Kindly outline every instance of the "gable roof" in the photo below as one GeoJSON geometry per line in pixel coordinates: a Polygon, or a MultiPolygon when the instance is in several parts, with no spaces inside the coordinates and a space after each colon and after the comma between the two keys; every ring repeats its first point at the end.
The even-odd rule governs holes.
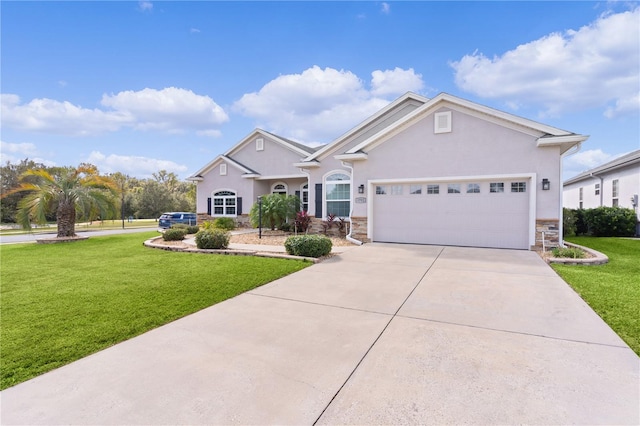
{"type": "Polygon", "coordinates": [[[504,124],[532,130],[534,133],[543,134],[538,139],[538,146],[545,146],[560,145],[562,154],[573,146],[586,140],[588,136],[580,135],[501,111],[482,105],[445,93],[441,93],[426,102],[421,106],[401,119],[349,150],[344,154],[355,154],[367,149],[371,149],[379,144],[384,142],[416,121],[433,112],[442,106],[463,108],[468,112],[479,114],[484,118],[504,124]]]}
{"type": "Polygon", "coordinates": [[[423,104],[429,99],[412,92],[408,92],[397,99],[345,133],[328,144],[321,147],[312,154],[303,160],[303,163],[298,163],[295,165],[300,166],[309,161],[312,164],[317,163],[319,157],[327,155],[336,150],[345,142],[370,125],[398,107],[400,105],[404,104],[409,101],[414,101],[423,104]]]}
{"type": "Polygon", "coordinates": [[[567,180],[563,183],[564,186],[587,179],[591,179],[591,175],[596,175],[611,172],[616,170],[636,163],[640,164],[640,150],[636,150],[606,163],[581,173],[574,177],[567,180]]]}
{"type": "Polygon", "coordinates": [[[259,175],[258,173],[229,157],[225,155],[219,155],[195,173],[185,180],[192,181],[198,181],[202,180],[202,175],[204,174],[223,161],[231,165],[247,175],[259,175]]]}
{"type": "Polygon", "coordinates": [[[195,173],[190,176],[187,180],[192,181],[197,181],[202,180],[202,175],[206,173],[212,168],[216,166],[219,162],[223,160],[227,162],[242,171],[247,177],[252,176],[259,176],[260,174],[246,166],[233,159],[232,155],[254,139],[259,136],[266,137],[287,149],[299,155],[303,158],[314,153],[316,149],[282,137],[261,129],[255,129],[253,131],[223,154],[216,157],[195,173]]]}
{"type": "Polygon", "coordinates": [[[224,155],[231,156],[245,145],[253,140],[257,136],[267,137],[277,143],[289,150],[303,157],[309,156],[315,152],[313,148],[290,140],[260,129],[256,129],[227,151],[224,155]]]}

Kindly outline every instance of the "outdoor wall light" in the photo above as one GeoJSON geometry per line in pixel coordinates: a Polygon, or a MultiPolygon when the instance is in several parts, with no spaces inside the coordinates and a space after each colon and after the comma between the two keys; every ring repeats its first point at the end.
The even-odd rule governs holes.
{"type": "Polygon", "coordinates": [[[362,184],[360,185],[359,185],[358,189],[358,193],[360,194],[364,194],[364,185],[362,184]]]}
{"type": "Polygon", "coordinates": [[[549,190],[550,188],[550,181],[546,178],[545,177],[542,181],[542,190],[549,190]]]}

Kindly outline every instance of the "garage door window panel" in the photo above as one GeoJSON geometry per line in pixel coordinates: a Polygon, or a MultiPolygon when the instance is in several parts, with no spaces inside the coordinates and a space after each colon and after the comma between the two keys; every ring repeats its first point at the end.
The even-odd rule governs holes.
{"type": "Polygon", "coordinates": [[[467,193],[480,193],[480,185],[476,183],[471,183],[467,184],[467,193]]]}
{"type": "Polygon", "coordinates": [[[503,182],[495,183],[491,182],[493,183],[490,183],[490,193],[504,193],[504,184],[503,182]]]}
{"type": "Polygon", "coordinates": [[[461,193],[460,184],[448,184],[447,192],[450,194],[459,194],[461,193]]]}
{"type": "Polygon", "coordinates": [[[511,185],[511,192],[514,193],[522,193],[526,192],[526,182],[512,182],[511,185]]]}
{"type": "Polygon", "coordinates": [[[428,184],[427,187],[427,194],[439,194],[439,185],[435,184],[428,184]]]}
{"type": "Polygon", "coordinates": [[[415,195],[422,194],[422,185],[410,185],[410,193],[411,195],[415,195]]]}

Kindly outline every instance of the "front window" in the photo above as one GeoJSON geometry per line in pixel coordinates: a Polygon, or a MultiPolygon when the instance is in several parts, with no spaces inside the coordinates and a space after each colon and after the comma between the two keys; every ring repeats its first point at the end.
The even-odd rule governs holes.
{"type": "Polygon", "coordinates": [[[287,195],[287,191],[288,189],[287,185],[281,182],[273,185],[272,190],[272,194],[274,194],[287,195]]]}
{"type": "Polygon", "coordinates": [[[350,176],[344,173],[335,173],[326,177],[325,182],[326,215],[331,215],[332,214],[338,217],[348,217],[350,212],[350,194],[351,180],[350,176]]]}
{"type": "Polygon", "coordinates": [[[214,194],[212,202],[213,212],[212,210],[213,216],[229,216],[236,217],[236,192],[228,191],[224,191],[219,191],[214,194]]]}
{"type": "Polygon", "coordinates": [[[617,179],[612,181],[612,197],[617,199],[618,195],[619,180],[617,180],[617,179]]]}
{"type": "Polygon", "coordinates": [[[303,211],[308,211],[308,205],[309,195],[308,184],[304,184],[301,188],[301,200],[302,206],[301,206],[303,211]]]}

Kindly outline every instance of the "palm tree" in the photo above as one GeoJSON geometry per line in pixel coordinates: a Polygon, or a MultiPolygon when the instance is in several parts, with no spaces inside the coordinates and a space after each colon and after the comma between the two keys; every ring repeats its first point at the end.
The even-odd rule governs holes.
{"type": "Polygon", "coordinates": [[[19,186],[3,194],[3,198],[8,195],[20,192],[30,192],[19,201],[16,217],[18,223],[22,225],[24,229],[31,229],[31,221],[41,224],[46,223],[46,214],[55,211],[57,224],[57,238],[75,237],[75,226],[77,212],[82,217],[97,211],[104,217],[109,214],[115,212],[116,196],[118,189],[116,183],[106,177],[99,175],[95,166],[88,164],[82,164],[76,168],[68,168],[58,175],[53,175],[42,169],[29,169],[21,175],[19,186]]]}

